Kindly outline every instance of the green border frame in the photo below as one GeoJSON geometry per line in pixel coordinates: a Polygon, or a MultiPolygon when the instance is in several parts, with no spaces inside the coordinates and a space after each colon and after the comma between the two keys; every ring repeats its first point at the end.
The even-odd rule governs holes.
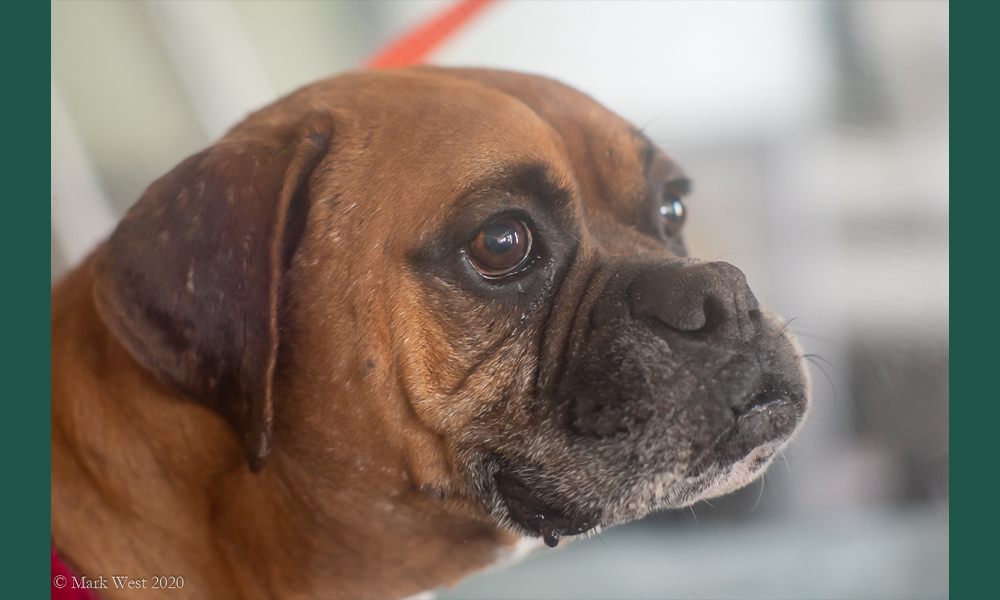
{"type": "Polygon", "coordinates": [[[956,3],[957,10],[950,14],[950,90],[955,92],[957,110],[950,113],[952,149],[959,160],[950,161],[950,194],[959,200],[953,213],[949,205],[950,255],[958,257],[950,266],[950,302],[957,310],[950,310],[951,350],[956,350],[950,373],[950,397],[957,400],[957,412],[949,412],[950,442],[950,514],[949,559],[950,593],[953,598],[986,598],[998,593],[994,576],[997,562],[997,505],[995,459],[999,395],[989,374],[997,369],[998,349],[997,304],[993,288],[996,270],[991,264],[997,258],[997,205],[1000,195],[992,178],[999,153],[996,148],[998,97],[995,84],[996,28],[1000,7],[992,2],[956,3]]]}
{"type": "Polygon", "coordinates": [[[49,247],[43,244],[51,236],[51,228],[44,228],[46,208],[50,206],[43,183],[50,174],[49,128],[42,125],[50,122],[47,70],[50,65],[50,5],[42,2],[8,3],[3,10],[3,33],[0,43],[6,73],[4,121],[6,175],[5,179],[6,213],[3,220],[5,303],[3,366],[5,388],[2,442],[4,496],[13,501],[3,522],[4,542],[8,547],[3,588],[5,597],[34,598],[50,595],[50,536],[43,535],[50,526],[50,293],[49,247]]]}

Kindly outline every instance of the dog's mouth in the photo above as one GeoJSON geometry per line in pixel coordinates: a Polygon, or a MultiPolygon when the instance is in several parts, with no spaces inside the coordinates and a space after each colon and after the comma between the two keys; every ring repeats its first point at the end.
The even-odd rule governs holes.
{"type": "MultiPolygon", "coordinates": [[[[584,533],[598,526],[631,521],[653,510],[681,507],[698,500],[726,493],[747,485],[765,468],[775,454],[791,436],[802,419],[806,404],[803,396],[771,387],[755,395],[741,406],[732,408],[732,421],[685,467],[670,462],[668,449],[661,448],[650,451],[660,457],[651,459],[643,470],[618,469],[619,478],[605,482],[619,490],[617,495],[605,490],[603,502],[582,501],[579,497],[566,497],[566,490],[572,488],[574,479],[494,454],[489,460],[499,502],[497,515],[517,528],[541,537],[547,546],[556,547],[562,538],[584,533]]],[[[639,443],[633,439],[632,448],[639,443]]]]}
{"type": "Polygon", "coordinates": [[[494,475],[498,491],[506,506],[509,517],[513,522],[542,537],[547,546],[556,547],[563,536],[582,534],[598,525],[596,516],[585,517],[573,516],[547,502],[537,493],[533,491],[507,469],[502,469],[494,475]]]}
{"type": "Polygon", "coordinates": [[[746,459],[757,449],[766,445],[777,446],[789,439],[804,416],[805,402],[799,395],[781,391],[768,391],[757,394],[746,406],[732,409],[735,418],[731,427],[726,430],[715,443],[710,446],[711,453],[706,453],[701,460],[697,460],[692,463],[693,468],[700,468],[704,459],[709,457],[718,462],[726,464],[735,464],[746,459]]]}

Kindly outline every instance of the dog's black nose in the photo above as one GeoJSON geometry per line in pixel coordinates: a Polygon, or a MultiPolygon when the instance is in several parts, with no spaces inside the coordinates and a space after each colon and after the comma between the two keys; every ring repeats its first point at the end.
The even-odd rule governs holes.
{"type": "Polygon", "coordinates": [[[631,284],[629,291],[633,314],[638,319],[654,318],[669,327],[680,332],[713,334],[725,338],[745,338],[757,329],[761,317],[757,301],[747,284],[744,274],[736,267],[726,262],[682,263],[671,261],[645,269],[631,284]]]}

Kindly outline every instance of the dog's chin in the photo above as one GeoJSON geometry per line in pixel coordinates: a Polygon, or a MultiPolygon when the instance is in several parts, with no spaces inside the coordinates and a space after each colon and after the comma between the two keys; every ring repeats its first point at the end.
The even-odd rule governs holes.
{"type": "Polygon", "coordinates": [[[770,442],[753,449],[746,457],[732,464],[715,463],[699,476],[689,483],[693,498],[685,504],[691,504],[699,501],[716,497],[741,489],[753,481],[765,471],[786,442],[770,442]]]}
{"type": "MultiPolygon", "coordinates": [[[[735,418],[702,453],[687,465],[680,465],[665,448],[661,460],[653,461],[646,472],[629,472],[626,468],[608,469],[595,458],[593,469],[607,472],[617,470],[616,475],[605,478],[603,489],[594,494],[579,494],[586,484],[574,483],[566,474],[552,473],[494,456],[493,482],[498,499],[494,504],[494,516],[515,530],[542,537],[546,545],[553,547],[563,538],[584,533],[599,527],[618,525],[641,518],[656,510],[685,507],[698,501],[732,492],[747,485],[763,473],[776,455],[791,438],[802,418],[806,401],[793,395],[769,393],[767,399],[735,418]]],[[[578,464],[587,461],[586,455],[577,459],[578,464]]]]}
{"type": "Polygon", "coordinates": [[[685,477],[672,471],[651,474],[627,491],[608,501],[605,506],[597,508],[574,506],[572,500],[563,501],[548,499],[509,471],[498,472],[494,477],[502,508],[500,520],[528,535],[540,536],[548,547],[556,547],[563,538],[586,533],[597,528],[619,525],[639,519],[657,510],[681,508],[702,500],[733,492],[749,484],[764,472],[785,442],[766,442],[752,449],[747,455],[732,463],[711,462],[698,474],[685,477]]]}

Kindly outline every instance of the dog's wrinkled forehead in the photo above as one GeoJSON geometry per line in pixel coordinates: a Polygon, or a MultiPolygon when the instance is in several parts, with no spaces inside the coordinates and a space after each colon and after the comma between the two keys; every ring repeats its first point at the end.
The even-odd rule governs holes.
{"type": "MultiPolygon", "coordinates": [[[[635,222],[636,205],[647,189],[650,178],[669,179],[682,177],[680,170],[640,132],[587,96],[554,81],[528,75],[478,70],[419,69],[377,74],[357,73],[302,90],[280,104],[302,105],[301,111],[323,106],[342,114],[328,168],[346,189],[329,190],[331,195],[347,191],[349,196],[382,198],[383,216],[412,223],[439,221],[475,188],[487,186],[518,169],[539,168],[551,183],[569,192],[582,203],[581,209],[619,223],[635,222]],[[428,211],[435,206],[443,212],[432,215],[428,211]]],[[[259,118],[267,120],[266,109],[259,118]]]]}
{"type": "Polygon", "coordinates": [[[472,69],[453,71],[454,76],[470,78],[519,100],[558,132],[587,210],[606,212],[620,222],[632,221],[637,198],[643,195],[650,180],[670,181],[684,179],[683,171],[661,150],[631,124],[579,91],[549,79],[514,73],[472,69]]]}
{"type": "Polygon", "coordinates": [[[563,184],[573,176],[560,133],[526,105],[508,94],[485,87],[475,82],[417,72],[369,80],[351,100],[349,137],[355,138],[357,154],[333,157],[343,169],[345,158],[349,166],[366,170],[375,177],[361,177],[362,181],[377,187],[379,193],[396,194],[405,205],[408,197],[420,196],[409,204],[427,205],[426,197],[460,198],[469,186],[499,176],[508,168],[526,164],[544,164],[552,177],[563,184]]]}

